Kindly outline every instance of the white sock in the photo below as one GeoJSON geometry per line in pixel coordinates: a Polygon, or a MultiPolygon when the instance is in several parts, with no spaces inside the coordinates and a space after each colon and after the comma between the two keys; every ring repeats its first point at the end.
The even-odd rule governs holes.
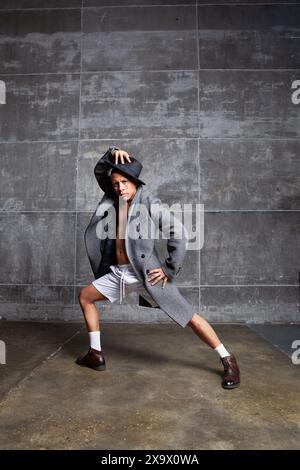
{"type": "Polygon", "coordinates": [[[219,356],[222,358],[228,356],[230,356],[230,354],[227,350],[222,343],[220,345],[213,349],[219,354],[219,356]]]}
{"type": "Polygon", "coordinates": [[[99,351],[101,351],[100,335],[100,331],[91,331],[93,332],[89,332],[90,343],[90,347],[99,351]]]}

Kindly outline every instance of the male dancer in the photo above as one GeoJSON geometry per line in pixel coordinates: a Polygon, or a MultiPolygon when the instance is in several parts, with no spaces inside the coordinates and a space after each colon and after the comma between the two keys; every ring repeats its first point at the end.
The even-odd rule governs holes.
{"type": "MultiPolygon", "coordinates": [[[[82,288],[79,295],[79,300],[84,316],[90,339],[90,347],[88,352],[84,357],[76,359],[77,364],[99,370],[105,370],[105,360],[101,347],[100,336],[99,315],[94,302],[108,299],[113,303],[119,296],[122,301],[122,281],[127,287],[127,291],[139,289],[152,306],[157,305],[136,276],[126,252],[125,239],[124,234],[127,221],[128,211],[139,186],[140,180],[123,171],[118,169],[114,166],[108,172],[113,187],[121,202],[118,215],[115,254],[117,264],[110,266],[112,272],[101,276],[86,287],[82,288]]],[[[228,389],[236,388],[240,382],[240,371],[235,356],[229,352],[221,342],[211,325],[198,313],[193,313],[188,324],[199,337],[218,354],[224,369],[222,384],[223,388],[228,389]]],[[[154,285],[160,282],[163,289],[169,280],[167,266],[163,265],[149,271],[148,282],[154,285]]],[[[128,153],[115,147],[110,147],[111,153],[115,158],[115,165],[118,165],[118,159],[123,165],[125,160],[130,163],[131,159],[128,153]]]]}

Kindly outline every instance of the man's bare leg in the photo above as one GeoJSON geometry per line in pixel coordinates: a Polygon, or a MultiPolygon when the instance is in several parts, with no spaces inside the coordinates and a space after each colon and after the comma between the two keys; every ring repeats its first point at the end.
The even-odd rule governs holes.
{"type": "Polygon", "coordinates": [[[89,332],[96,331],[100,331],[99,311],[96,307],[95,302],[102,300],[107,300],[107,298],[95,288],[93,284],[91,284],[86,287],[81,289],[79,296],[79,301],[84,317],[88,333],[89,332]]]}
{"type": "Polygon", "coordinates": [[[212,348],[215,348],[221,344],[221,342],[213,328],[210,325],[204,318],[199,315],[196,312],[188,324],[199,337],[207,344],[212,348]]]}
{"type": "Polygon", "coordinates": [[[77,358],[76,363],[79,365],[91,368],[98,371],[106,370],[105,361],[101,347],[100,336],[100,328],[99,313],[95,305],[95,302],[101,300],[106,300],[107,298],[95,288],[93,284],[81,289],[79,296],[79,302],[84,315],[86,325],[90,340],[90,348],[88,352],[85,356],[77,358]]]}
{"type": "Polygon", "coordinates": [[[234,355],[230,354],[221,342],[214,330],[206,320],[198,314],[196,312],[188,324],[199,337],[208,345],[216,351],[219,355],[222,363],[224,367],[224,371],[222,384],[223,388],[227,389],[231,389],[235,388],[239,386],[240,380],[240,376],[239,367],[237,363],[236,359],[234,355]]]}

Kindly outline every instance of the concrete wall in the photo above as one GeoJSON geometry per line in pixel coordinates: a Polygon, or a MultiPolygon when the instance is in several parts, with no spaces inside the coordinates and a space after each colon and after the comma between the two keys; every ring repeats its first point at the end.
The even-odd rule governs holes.
{"type": "MultiPolygon", "coordinates": [[[[111,144],[126,149],[144,163],[143,178],[165,202],[203,203],[205,208],[205,240],[202,250],[188,252],[183,272],[176,282],[180,290],[210,321],[243,322],[298,321],[300,220],[299,171],[300,107],[296,81],[300,79],[300,4],[275,1],[240,1],[112,0],[2,0],[0,4],[0,152],[1,156],[0,217],[0,314],[3,319],[73,320],[82,318],[77,296],[80,288],[93,280],[83,243],[83,233],[101,194],[93,175],[94,164],[111,144]]],[[[101,320],[120,321],[172,321],[158,309],[137,308],[137,298],[131,295],[123,305],[101,305],[101,320]]]]}

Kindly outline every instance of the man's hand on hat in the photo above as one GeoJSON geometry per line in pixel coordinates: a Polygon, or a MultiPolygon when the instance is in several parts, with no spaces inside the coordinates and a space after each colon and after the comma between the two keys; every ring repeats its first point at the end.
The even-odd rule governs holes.
{"type": "Polygon", "coordinates": [[[128,152],[121,150],[117,150],[115,149],[112,153],[113,156],[115,156],[115,164],[118,164],[118,160],[120,157],[120,161],[123,165],[125,163],[124,161],[124,157],[130,164],[131,162],[130,157],[128,153],[128,152]]]}
{"type": "Polygon", "coordinates": [[[148,278],[148,282],[154,281],[151,285],[154,285],[161,280],[163,280],[162,285],[161,287],[164,288],[169,278],[164,272],[162,269],[163,268],[156,268],[149,271],[150,277],[148,278]],[[153,273],[152,275],[150,274],[153,273]]]}

